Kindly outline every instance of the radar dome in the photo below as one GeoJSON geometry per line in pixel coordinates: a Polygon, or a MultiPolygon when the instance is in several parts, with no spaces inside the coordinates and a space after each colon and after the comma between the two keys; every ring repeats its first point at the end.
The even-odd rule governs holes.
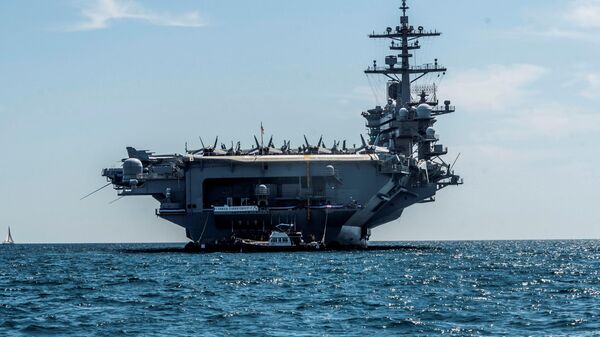
{"type": "Polygon", "coordinates": [[[138,178],[138,174],[139,175],[143,173],[143,166],[142,162],[138,159],[134,158],[129,158],[123,162],[123,180],[126,181],[138,178]]]}
{"type": "Polygon", "coordinates": [[[266,196],[269,195],[269,189],[266,185],[262,184],[261,184],[256,187],[256,195],[262,196],[266,196]]]}
{"type": "Polygon", "coordinates": [[[433,127],[428,127],[426,131],[426,135],[427,139],[435,139],[435,129],[431,128],[433,127]]]}
{"type": "Polygon", "coordinates": [[[420,104],[416,109],[417,118],[422,119],[427,119],[431,118],[431,113],[432,109],[428,104],[422,103],[424,104],[420,104]]]}
{"type": "Polygon", "coordinates": [[[408,114],[409,112],[406,108],[402,108],[398,110],[398,116],[400,119],[404,119],[408,118],[408,114]]]}
{"type": "Polygon", "coordinates": [[[327,175],[332,176],[336,175],[335,174],[335,169],[333,165],[328,165],[324,168],[326,168],[327,175]]]}

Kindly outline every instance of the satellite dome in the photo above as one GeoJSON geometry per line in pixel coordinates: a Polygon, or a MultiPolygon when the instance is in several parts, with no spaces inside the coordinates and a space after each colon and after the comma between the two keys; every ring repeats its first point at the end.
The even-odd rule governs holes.
{"type": "Polygon", "coordinates": [[[402,108],[398,110],[398,117],[401,119],[406,119],[408,116],[409,111],[405,108],[402,108]]]}
{"type": "Polygon", "coordinates": [[[335,169],[333,165],[328,165],[324,168],[326,168],[327,175],[332,176],[336,175],[335,174],[335,169]]]}
{"type": "Polygon", "coordinates": [[[429,139],[435,139],[435,129],[431,128],[433,127],[428,127],[430,128],[427,128],[426,133],[426,138],[429,139]]]}
{"type": "Polygon", "coordinates": [[[269,195],[269,189],[266,185],[262,184],[261,184],[256,187],[256,195],[262,196],[266,196],[269,195]]]}
{"type": "Polygon", "coordinates": [[[428,104],[422,103],[416,109],[417,118],[422,119],[427,119],[431,118],[431,114],[432,108],[428,104]]]}
{"type": "Polygon", "coordinates": [[[138,159],[134,158],[129,158],[123,162],[123,180],[127,181],[131,179],[136,179],[139,175],[143,173],[143,166],[142,162],[138,159]]]}

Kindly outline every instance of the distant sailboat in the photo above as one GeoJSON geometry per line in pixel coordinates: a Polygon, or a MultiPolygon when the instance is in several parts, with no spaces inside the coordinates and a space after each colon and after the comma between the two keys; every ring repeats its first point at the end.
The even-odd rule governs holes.
{"type": "Polygon", "coordinates": [[[8,233],[6,238],[3,242],[3,244],[14,244],[13,238],[12,238],[11,234],[10,227],[8,227],[8,233]]]}

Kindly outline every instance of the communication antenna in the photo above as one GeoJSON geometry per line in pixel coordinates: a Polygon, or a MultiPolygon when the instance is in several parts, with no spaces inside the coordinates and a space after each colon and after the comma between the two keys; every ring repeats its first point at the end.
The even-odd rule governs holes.
{"type": "Polygon", "coordinates": [[[82,200],[96,193],[97,192],[98,192],[106,187],[107,187],[113,183],[111,182],[110,182],[105,185],[84,196],[81,198],[79,199],[82,200]]]}
{"type": "Polygon", "coordinates": [[[122,196],[121,196],[116,199],[115,199],[108,203],[108,204],[112,204],[120,200],[124,197],[126,196],[124,195],[122,196]]]}
{"type": "Polygon", "coordinates": [[[450,173],[451,172],[454,166],[461,155],[460,151],[453,163],[450,167],[449,171],[450,169],[450,173]]]}

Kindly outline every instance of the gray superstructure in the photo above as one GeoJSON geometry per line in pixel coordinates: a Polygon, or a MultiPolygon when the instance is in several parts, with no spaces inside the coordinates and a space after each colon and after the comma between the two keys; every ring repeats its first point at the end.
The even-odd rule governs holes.
{"type": "Polygon", "coordinates": [[[437,102],[435,85],[410,86],[416,81],[422,81],[425,74],[446,72],[437,62],[420,66],[410,66],[411,53],[420,48],[419,38],[439,36],[439,32],[409,25],[406,1],[402,1],[400,25],[386,28],[382,34],[370,34],[370,38],[391,40],[392,55],[385,57],[385,66],[372,65],[365,70],[365,74],[379,74],[387,78],[387,105],[362,112],[370,136],[366,139],[361,135],[362,147],[348,148],[345,141],[335,142],[331,148],[326,148],[321,138],[315,146],[305,138],[305,144],[294,147],[288,142],[277,148],[271,139],[265,144],[255,137],[256,146],[251,149],[241,149],[239,142],[229,148],[218,142],[194,151],[186,149],[184,154],[160,155],[130,147],[121,167],[104,169],[102,173],[114,187],[120,196],[150,195],[160,203],[156,215],[185,228],[188,239],[203,245],[227,245],[237,238],[263,240],[281,223],[292,224],[295,231],[301,232],[305,242],[318,241],[330,246],[345,246],[366,245],[372,228],[398,219],[405,208],[413,204],[434,201],[435,193],[444,187],[463,183],[442,158],[447,152],[433,128],[437,116],[454,112],[449,101],[437,102]]]}

